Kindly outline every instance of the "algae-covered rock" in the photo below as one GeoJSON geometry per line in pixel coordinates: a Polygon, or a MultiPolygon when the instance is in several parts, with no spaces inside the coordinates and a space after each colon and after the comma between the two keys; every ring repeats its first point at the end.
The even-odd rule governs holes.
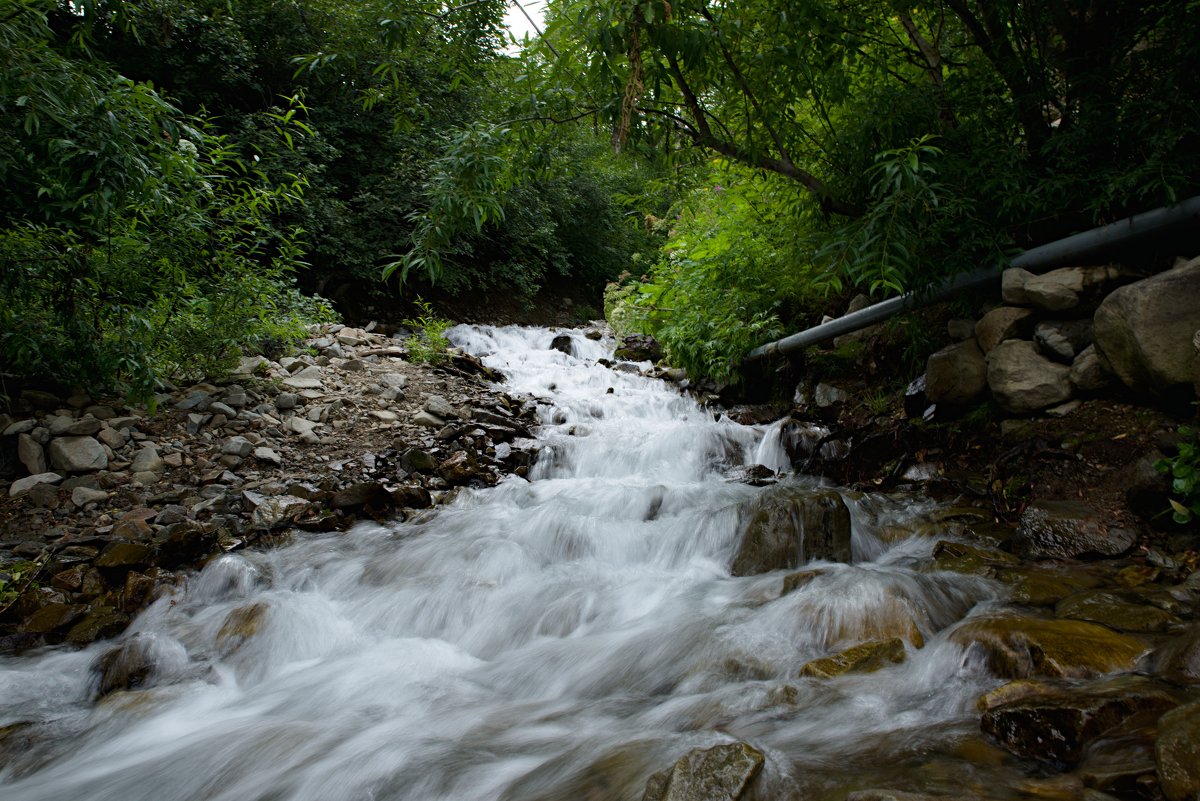
{"type": "Polygon", "coordinates": [[[747,791],[763,767],[764,757],[761,752],[743,741],[690,751],[679,759],[665,776],[658,774],[648,782],[643,801],[739,801],[747,797],[747,791]]]}
{"type": "Polygon", "coordinates": [[[1038,606],[1050,606],[1070,595],[1095,586],[1099,581],[1093,576],[1077,572],[1067,572],[1030,566],[1023,566],[1000,570],[996,575],[997,579],[1009,586],[1010,590],[1009,598],[1016,603],[1038,606]]]}
{"type": "Polygon", "coordinates": [[[1126,678],[1109,684],[1098,690],[1056,689],[1048,688],[1046,692],[995,706],[984,713],[981,723],[982,730],[1014,754],[1069,765],[1079,763],[1088,743],[1136,714],[1152,718],[1178,705],[1178,701],[1170,694],[1146,680],[1126,678]]]}
{"type": "Polygon", "coordinates": [[[1071,595],[1058,603],[1054,609],[1057,617],[1095,622],[1120,631],[1145,632],[1162,632],[1171,625],[1181,623],[1180,619],[1166,611],[1155,606],[1131,602],[1114,593],[1095,590],[1090,590],[1071,595]]]}
{"type": "Polygon", "coordinates": [[[1084,504],[1072,501],[1046,501],[1030,504],[1022,514],[1015,544],[1017,551],[1028,558],[1073,558],[1083,556],[1117,556],[1129,550],[1136,543],[1136,534],[1131,530],[1112,524],[1098,512],[1084,504]]]}
{"type": "Polygon", "coordinates": [[[943,540],[936,544],[932,553],[936,567],[941,570],[980,575],[992,575],[997,567],[1019,564],[1019,559],[1012,554],[996,549],[943,540]]]}
{"type": "Polygon", "coordinates": [[[128,615],[114,607],[101,605],[91,608],[85,616],[71,628],[67,635],[67,641],[76,645],[86,645],[103,638],[113,637],[123,631],[129,623],[130,619],[128,615]]]}
{"type": "Polygon", "coordinates": [[[260,631],[269,610],[269,605],[262,602],[252,604],[235,609],[229,613],[218,632],[216,638],[216,642],[222,653],[226,655],[234,651],[260,631]]]}
{"type": "Polygon", "coordinates": [[[982,649],[992,670],[1002,677],[1011,678],[1048,677],[1053,678],[1090,678],[1111,673],[1132,671],[1147,647],[1141,640],[1086,621],[1068,620],[1050,620],[1029,616],[1007,615],[992,615],[967,621],[951,634],[951,639],[964,647],[975,646],[982,649]]]}
{"type": "Polygon", "coordinates": [[[851,520],[847,504],[837,492],[781,484],[764,489],[744,512],[740,543],[731,568],[733,575],[744,576],[797,567],[815,559],[848,562],[851,557],[851,520]]]}
{"type": "Polygon", "coordinates": [[[906,657],[905,643],[900,637],[886,640],[866,642],[829,656],[810,661],[801,668],[799,675],[820,678],[830,678],[850,672],[874,672],[889,665],[903,662],[906,657]]]}
{"type": "Polygon", "coordinates": [[[1161,788],[1168,801],[1194,801],[1200,797],[1200,701],[1176,708],[1159,719],[1159,737],[1155,749],[1156,764],[1161,788]]]}

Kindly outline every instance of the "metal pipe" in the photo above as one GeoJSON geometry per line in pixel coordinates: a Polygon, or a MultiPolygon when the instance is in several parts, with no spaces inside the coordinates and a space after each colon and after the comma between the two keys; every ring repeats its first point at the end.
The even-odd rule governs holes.
{"type": "MultiPolygon", "coordinates": [[[[1134,240],[1200,217],[1200,195],[1175,205],[1143,213],[1100,227],[1030,249],[1011,259],[1008,265],[1035,272],[1087,255],[1095,251],[1134,240]]],[[[909,293],[889,299],[823,324],[758,347],[749,352],[745,361],[751,362],[773,355],[786,353],[868,327],[904,311],[944,300],[968,289],[979,287],[1000,279],[1002,272],[992,268],[983,268],[953,278],[927,291],[909,293]]]]}

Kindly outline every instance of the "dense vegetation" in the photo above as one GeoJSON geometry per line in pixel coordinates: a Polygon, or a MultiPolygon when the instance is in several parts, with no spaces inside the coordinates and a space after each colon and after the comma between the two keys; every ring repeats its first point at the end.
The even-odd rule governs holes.
{"type": "Polygon", "coordinates": [[[433,283],[447,291],[528,299],[555,276],[595,290],[616,278],[608,304],[618,325],[657,333],[675,362],[716,377],[731,377],[744,350],[798,324],[854,290],[881,296],[927,285],[953,272],[998,261],[1009,250],[1193,194],[1200,183],[1200,74],[1200,4],[1193,0],[1107,3],[946,0],[924,5],[856,0],[724,3],[711,0],[550,0],[546,34],[514,54],[503,47],[504,0],[470,2],[285,0],[8,0],[0,4],[0,354],[4,372],[121,387],[143,396],[174,375],[213,372],[243,351],[284,346],[332,310],[296,287],[338,298],[350,287],[410,297],[433,283]]]}

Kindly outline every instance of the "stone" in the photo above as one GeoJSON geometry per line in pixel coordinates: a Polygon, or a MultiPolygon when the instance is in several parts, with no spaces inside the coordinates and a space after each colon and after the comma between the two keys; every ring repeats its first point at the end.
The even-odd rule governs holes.
{"type": "Polygon", "coordinates": [[[889,665],[903,662],[906,657],[905,641],[899,637],[886,640],[863,643],[835,654],[808,662],[800,669],[800,675],[819,678],[830,678],[850,672],[864,673],[877,671],[889,665]]]}
{"type": "Polygon", "coordinates": [[[322,387],[323,373],[320,367],[314,366],[306,367],[298,372],[288,376],[281,380],[283,384],[294,389],[318,389],[322,387]]]}
{"type": "Polygon", "coordinates": [[[1009,268],[1002,271],[1002,297],[1005,304],[1022,305],[1027,305],[1029,301],[1024,289],[1026,282],[1035,275],[1021,268],[1009,268]]]}
{"type": "Polygon", "coordinates": [[[92,503],[99,503],[105,501],[108,497],[108,493],[102,490],[91,489],[83,486],[78,486],[73,489],[71,493],[71,501],[77,507],[82,508],[92,503]]]}
{"type": "Polygon", "coordinates": [[[1090,345],[1079,352],[1072,363],[1069,375],[1070,384],[1078,390],[1084,392],[1094,392],[1105,389],[1112,384],[1113,376],[1111,371],[1105,362],[1100,356],[1094,345],[1090,345]]]}
{"type": "Polygon", "coordinates": [[[743,576],[799,567],[816,558],[849,563],[851,555],[851,523],[849,510],[840,494],[834,491],[779,484],[765,489],[741,511],[739,545],[731,566],[732,575],[743,576]]]}
{"type": "Polygon", "coordinates": [[[995,706],[985,711],[981,721],[982,730],[1009,751],[1019,756],[1039,759],[1063,765],[1075,765],[1080,761],[1089,742],[1137,714],[1156,715],[1178,706],[1178,701],[1170,694],[1139,677],[1124,677],[1120,680],[1105,683],[1100,689],[1060,689],[1047,686],[1043,692],[995,706]]]}
{"type": "Polygon", "coordinates": [[[18,458],[32,476],[48,472],[48,467],[43,447],[27,433],[20,433],[17,437],[17,444],[18,458]]]}
{"type": "Polygon", "coordinates": [[[999,406],[1009,413],[1026,414],[1065,402],[1071,397],[1070,371],[1068,367],[1052,362],[1040,355],[1034,343],[1022,340],[1008,340],[997,345],[988,355],[988,384],[999,406]]]}
{"type": "Polygon", "coordinates": [[[995,614],[970,619],[951,633],[950,639],[965,647],[977,647],[982,651],[992,669],[999,677],[1015,679],[1035,677],[1054,678],[1095,678],[1106,674],[1133,671],[1147,646],[1133,635],[1119,633],[1091,622],[1071,620],[1051,620],[1029,616],[995,614]]]}
{"type": "Polygon", "coordinates": [[[405,388],[408,379],[404,374],[394,372],[380,375],[378,379],[381,384],[386,387],[391,387],[399,390],[405,388]]]}
{"type": "Polygon", "coordinates": [[[367,371],[368,367],[366,362],[360,359],[349,359],[341,364],[341,368],[344,372],[351,373],[363,373],[367,371]]]}
{"type": "Polygon", "coordinates": [[[269,368],[270,362],[264,357],[260,355],[255,355],[241,358],[237,367],[234,371],[234,375],[249,376],[264,372],[269,368]]]}
{"type": "Polygon", "coordinates": [[[9,487],[9,497],[15,497],[27,493],[36,486],[40,484],[57,484],[63,480],[63,476],[57,473],[51,472],[45,472],[15,480],[9,487]]]}
{"type": "Polygon", "coordinates": [[[31,432],[36,426],[36,420],[32,419],[27,419],[10,423],[3,431],[3,436],[13,436],[31,432]]]}
{"type": "Polygon", "coordinates": [[[1015,555],[993,548],[947,540],[941,540],[935,545],[932,554],[936,568],[961,573],[992,576],[998,568],[1018,564],[1020,560],[1015,555]]]}
{"type": "Polygon", "coordinates": [[[51,436],[93,436],[101,429],[102,423],[94,418],[87,418],[77,419],[64,415],[50,415],[45,419],[51,436]]]}
{"type": "Polygon", "coordinates": [[[654,337],[643,334],[635,334],[623,337],[621,343],[614,352],[614,359],[635,362],[656,362],[663,357],[661,346],[654,337]]]}
{"type": "Polygon", "coordinates": [[[282,411],[290,410],[296,408],[299,404],[300,399],[297,394],[288,392],[281,392],[274,398],[274,404],[277,410],[282,411]]]}
{"type": "Polygon", "coordinates": [[[1044,355],[1058,362],[1070,365],[1081,351],[1092,343],[1093,325],[1091,321],[1086,319],[1069,321],[1044,321],[1037,324],[1034,329],[1033,337],[1044,355]]]}
{"type": "Polygon", "coordinates": [[[1001,342],[1021,337],[1027,334],[1032,323],[1033,312],[1027,309],[1005,306],[988,311],[975,325],[975,337],[981,350],[987,355],[1001,342]]]}
{"type": "Polygon", "coordinates": [[[925,392],[929,402],[956,405],[968,404],[980,397],[986,391],[988,364],[975,339],[968,339],[931,354],[927,362],[925,392]]]}
{"type": "Polygon", "coordinates": [[[140,543],[121,541],[115,541],[108,544],[94,562],[95,566],[101,568],[130,568],[148,565],[152,555],[150,547],[140,543]]]}
{"type": "Polygon", "coordinates": [[[25,619],[21,626],[22,631],[38,634],[46,634],[66,628],[74,623],[86,614],[87,606],[80,604],[70,604],[58,602],[52,602],[43,605],[25,619]]]}
{"type": "Polygon", "coordinates": [[[1121,798],[1144,797],[1158,785],[1154,755],[1154,743],[1157,737],[1155,724],[1142,724],[1142,716],[1136,716],[1091,741],[1086,748],[1077,772],[1086,787],[1121,798]]]}
{"type": "Polygon", "coordinates": [[[129,469],[133,473],[151,472],[157,474],[163,472],[165,465],[156,447],[150,446],[139,449],[132,460],[129,469]]]}
{"type": "Polygon", "coordinates": [[[422,410],[414,415],[411,419],[412,424],[422,427],[442,429],[445,425],[445,420],[434,415],[427,411],[422,410]]]}
{"type": "Polygon", "coordinates": [[[213,413],[223,415],[229,420],[236,418],[238,413],[234,408],[223,402],[217,401],[210,405],[209,410],[213,413]]]}
{"type": "Polygon", "coordinates": [[[272,464],[276,466],[281,466],[283,462],[283,457],[276,451],[268,447],[262,446],[254,448],[252,455],[261,462],[272,464]]]}
{"type": "Polygon", "coordinates": [[[1093,587],[1099,581],[1090,574],[1081,571],[1067,572],[1043,566],[1021,566],[1002,569],[997,572],[996,578],[1009,586],[1009,598],[1016,603],[1033,606],[1052,606],[1064,598],[1081,590],[1093,587]]]}
{"type": "Polygon", "coordinates": [[[161,567],[171,569],[194,563],[217,549],[219,533],[215,528],[206,527],[192,520],[183,520],[166,526],[155,540],[156,554],[155,562],[161,567]]]}
{"type": "Polygon", "coordinates": [[[461,451],[445,459],[438,468],[439,475],[448,482],[452,484],[464,484],[480,473],[479,465],[471,454],[465,451],[461,451]]]}
{"type": "Polygon", "coordinates": [[[1200,684],[1200,624],[1193,624],[1187,631],[1164,644],[1155,654],[1155,672],[1164,678],[1178,684],[1200,684]]]}
{"type": "Polygon", "coordinates": [[[1159,632],[1182,622],[1176,616],[1156,606],[1131,602],[1114,593],[1097,590],[1090,590],[1071,595],[1059,602],[1054,609],[1057,617],[1091,621],[1119,631],[1136,632],[1159,632]]]}
{"type": "Polygon", "coordinates": [[[955,318],[947,321],[947,333],[950,338],[956,341],[964,341],[974,337],[975,321],[970,319],[955,318]]]}
{"type": "Polygon", "coordinates": [[[1097,298],[1107,286],[1122,277],[1122,271],[1114,266],[1072,267],[1056,269],[1042,275],[1034,275],[1025,280],[1022,289],[1028,303],[1043,310],[1055,312],[1073,309],[1082,303],[1097,298]]]}
{"type": "Polygon", "coordinates": [[[97,437],[100,442],[114,451],[118,450],[124,446],[127,440],[127,436],[120,431],[112,428],[104,428],[98,433],[97,437]]]}
{"type": "Polygon", "coordinates": [[[1200,702],[1193,702],[1168,712],[1160,718],[1158,724],[1159,736],[1155,748],[1155,756],[1160,787],[1164,796],[1170,801],[1194,801],[1200,797],[1200,702]]]}
{"type": "Polygon", "coordinates": [[[1127,552],[1136,542],[1136,532],[1109,523],[1100,513],[1085,504],[1075,501],[1042,501],[1029,504],[1021,515],[1018,528],[1013,541],[1014,549],[1026,558],[1048,558],[1067,559],[1081,557],[1113,557],[1127,552]]]}
{"type": "Polygon", "coordinates": [[[1096,310],[1094,339],[1096,347],[1112,370],[1127,387],[1142,393],[1162,394],[1183,389],[1190,393],[1193,387],[1192,367],[1195,356],[1192,340],[1200,324],[1200,259],[1194,259],[1186,265],[1119,288],[1108,295],[1096,310]]]}
{"type": "Polygon", "coordinates": [[[135,689],[145,684],[155,670],[150,638],[145,636],[135,636],[100,655],[92,664],[90,669],[97,681],[97,697],[101,698],[117,691],[135,689]]]}
{"type": "Polygon", "coordinates": [[[438,464],[437,459],[432,453],[414,448],[409,448],[402,452],[400,458],[400,463],[403,468],[410,472],[427,472],[436,469],[438,464]]]}
{"type": "Polygon", "coordinates": [[[115,636],[124,630],[128,624],[130,619],[128,615],[113,607],[101,605],[90,609],[84,618],[74,625],[68,633],[66,638],[69,643],[76,645],[87,645],[99,639],[115,636]]]}
{"type": "Polygon", "coordinates": [[[243,436],[233,436],[224,442],[221,450],[222,454],[236,456],[242,458],[248,456],[252,453],[255,446],[243,436]]]}
{"type": "Polygon", "coordinates": [[[839,388],[829,384],[823,383],[819,383],[814,390],[813,403],[819,409],[828,410],[837,408],[842,406],[849,401],[850,397],[849,393],[839,388]]]}
{"type": "Polygon", "coordinates": [[[359,507],[369,505],[378,507],[390,505],[390,497],[383,486],[376,482],[367,481],[353,484],[336,492],[330,500],[329,505],[336,509],[359,507]]]}
{"type": "Polygon", "coordinates": [[[399,415],[389,410],[371,410],[368,414],[381,423],[390,424],[397,422],[399,419],[399,415]]]}
{"type": "Polygon", "coordinates": [[[305,499],[291,495],[266,497],[254,510],[251,517],[251,525],[254,529],[267,531],[278,528],[291,522],[310,509],[310,502],[305,499]]]}
{"type": "Polygon", "coordinates": [[[643,796],[643,801],[742,801],[749,798],[751,785],[762,769],[765,759],[762,753],[749,744],[738,742],[719,745],[705,749],[694,749],[680,758],[666,774],[652,777],[643,796]]]}
{"type": "Polygon", "coordinates": [[[558,334],[553,339],[549,349],[557,350],[567,355],[574,355],[574,348],[571,336],[567,334],[558,334]]]}
{"type": "Polygon", "coordinates": [[[205,412],[208,408],[211,398],[211,394],[203,390],[197,390],[191,392],[182,399],[174,404],[174,408],[178,410],[184,411],[205,412]]]}
{"type": "Polygon", "coordinates": [[[444,420],[455,418],[459,416],[456,410],[445,398],[438,395],[429,395],[425,400],[423,407],[424,411],[429,413],[444,420]]]}
{"type": "Polygon", "coordinates": [[[432,497],[428,490],[416,485],[406,485],[388,491],[393,505],[398,508],[424,509],[433,505],[432,497]]]}
{"type": "Polygon", "coordinates": [[[105,469],[108,465],[108,458],[102,445],[95,439],[85,436],[70,436],[53,439],[48,450],[51,463],[56,469],[71,472],[87,472],[105,469]]]}

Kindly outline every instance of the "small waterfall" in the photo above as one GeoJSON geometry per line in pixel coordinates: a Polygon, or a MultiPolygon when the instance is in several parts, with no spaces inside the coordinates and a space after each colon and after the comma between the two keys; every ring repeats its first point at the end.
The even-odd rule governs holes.
{"type": "MultiPolygon", "coordinates": [[[[884,541],[877,530],[920,518],[929,506],[847,497],[854,528],[852,564],[817,562],[795,570],[735,578],[729,570],[749,513],[765,489],[726,479],[733,468],[759,464],[783,474],[790,467],[784,426],[743,426],[713,414],[666,384],[599,365],[612,346],[571,331],[572,355],[549,348],[556,333],[545,329],[457,327],[452,341],[508,375],[511,391],[539,397],[543,449],[528,481],[513,477],[490,489],[465,491],[435,514],[405,523],[362,523],[349,532],[302,536],[283,548],[227,555],[211,563],[177,598],[160,600],[140,616],[120,642],[149,652],[155,667],[143,688],[97,697],[96,662],[114,643],[77,651],[58,648],[0,660],[0,733],[0,788],[5,801],[235,801],[639,799],[648,777],[689,749],[744,738],[768,755],[767,780],[784,794],[853,784],[858,776],[906,764],[974,727],[973,700],[994,682],[941,633],[995,594],[985,579],[922,570],[933,543],[920,538],[884,541]],[[897,637],[906,659],[876,672],[823,679],[802,674],[803,665],[857,642],[897,637]]],[[[816,483],[786,478],[799,492],[816,483]]]]}

